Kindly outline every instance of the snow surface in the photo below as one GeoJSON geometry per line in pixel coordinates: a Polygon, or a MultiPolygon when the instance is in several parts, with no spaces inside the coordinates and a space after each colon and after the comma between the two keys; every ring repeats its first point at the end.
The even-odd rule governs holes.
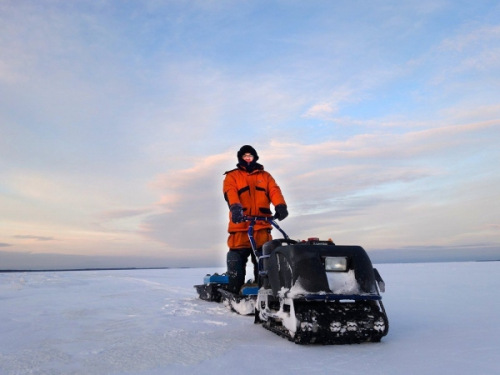
{"type": "Polygon", "coordinates": [[[253,323],[253,317],[237,315],[222,305],[199,300],[192,285],[201,283],[205,274],[224,270],[204,269],[190,269],[6,273],[0,274],[0,374],[65,374],[99,375],[104,374],[172,374],[182,372],[188,374],[324,374],[330,372],[346,375],[353,374],[500,374],[500,364],[497,357],[500,352],[500,298],[500,262],[469,262],[465,263],[376,264],[386,283],[387,291],[383,296],[390,323],[389,333],[381,342],[340,346],[297,345],[281,338],[253,323]]]}

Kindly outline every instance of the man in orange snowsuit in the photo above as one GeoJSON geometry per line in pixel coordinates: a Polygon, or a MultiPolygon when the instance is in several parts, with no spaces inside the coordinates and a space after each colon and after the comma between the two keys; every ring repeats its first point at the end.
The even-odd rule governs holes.
{"type": "MultiPolygon", "coordinates": [[[[271,216],[270,203],[274,205],[276,211],[275,216],[278,220],[283,220],[288,216],[287,205],[279,187],[272,176],[257,162],[259,158],[255,149],[251,146],[246,145],[241,147],[237,154],[238,161],[237,168],[225,173],[223,188],[224,197],[230,209],[230,218],[228,228],[229,236],[227,241],[229,249],[227,256],[227,271],[229,278],[229,289],[233,292],[238,293],[245,280],[246,268],[247,261],[250,256],[254,265],[254,281],[258,281],[258,268],[256,259],[253,253],[247,232],[250,223],[243,220],[244,216],[271,216]]],[[[272,228],[270,223],[262,221],[256,221],[254,228],[254,238],[259,252],[263,244],[272,239],[270,232],[272,228]]]]}

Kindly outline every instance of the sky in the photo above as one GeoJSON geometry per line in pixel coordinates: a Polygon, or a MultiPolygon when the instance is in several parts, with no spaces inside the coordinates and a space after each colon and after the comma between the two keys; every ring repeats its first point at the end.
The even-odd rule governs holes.
{"type": "Polygon", "coordinates": [[[0,0],[0,269],[71,268],[87,267],[206,266],[225,264],[228,212],[222,193],[223,173],[235,167],[237,150],[244,144],[252,145],[283,191],[291,215],[279,225],[295,240],[309,237],[332,238],[337,244],[358,244],[370,251],[440,251],[500,254],[499,152],[500,123],[500,4],[496,1],[254,1],[116,1],[0,0]]]}

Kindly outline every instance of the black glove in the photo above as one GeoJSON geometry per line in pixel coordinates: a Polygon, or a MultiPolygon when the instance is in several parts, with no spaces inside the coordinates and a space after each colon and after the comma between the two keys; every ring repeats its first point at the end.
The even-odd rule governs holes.
{"type": "Polygon", "coordinates": [[[238,223],[242,222],[244,217],[243,212],[242,204],[236,203],[230,206],[231,218],[231,219],[233,223],[238,223]]]}
{"type": "Polygon", "coordinates": [[[288,212],[287,207],[285,204],[280,204],[275,207],[275,218],[281,221],[282,220],[283,220],[288,216],[288,212]]]}

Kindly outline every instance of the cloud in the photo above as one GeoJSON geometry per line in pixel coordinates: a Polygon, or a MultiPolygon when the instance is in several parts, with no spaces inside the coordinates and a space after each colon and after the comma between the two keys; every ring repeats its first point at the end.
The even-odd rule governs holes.
{"type": "Polygon", "coordinates": [[[313,105],[311,108],[310,107],[307,111],[304,116],[304,117],[313,118],[323,118],[332,114],[333,114],[338,111],[338,106],[332,103],[321,103],[313,105]]]}
{"type": "Polygon", "coordinates": [[[52,237],[41,236],[31,235],[15,235],[14,238],[21,239],[26,239],[38,241],[55,241],[56,239],[52,237]]]}
{"type": "Polygon", "coordinates": [[[6,84],[14,84],[22,80],[21,79],[21,78],[18,72],[17,74],[12,67],[4,61],[0,60],[0,82],[2,82],[6,84]]]}
{"type": "Polygon", "coordinates": [[[468,48],[481,46],[490,46],[491,41],[495,44],[496,41],[500,40],[500,25],[488,25],[467,31],[449,38],[444,39],[441,43],[440,49],[444,51],[449,51],[464,52],[468,48]]]}
{"type": "Polygon", "coordinates": [[[487,25],[474,28],[470,27],[466,30],[446,38],[435,48],[430,50],[421,60],[428,67],[432,67],[432,77],[429,83],[443,88],[448,92],[458,91],[456,96],[469,97],[476,102],[479,94],[483,100],[483,95],[492,97],[489,86],[498,82],[497,78],[500,67],[500,48],[498,47],[500,39],[500,25],[487,25]]]}
{"type": "Polygon", "coordinates": [[[329,96],[325,101],[320,103],[314,104],[307,110],[303,117],[308,118],[313,118],[328,119],[334,114],[338,112],[340,107],[341,107],[341,103],[351,101],[353,100],[354,94],[357,91],[346,87],[337,90],[331,94],[329,96]]]}
{"type": "Polygon", "coordinates": [[[222,220],[227,216],[223,214],[225,205],[222,193],[222,185],[224,164],[235,157],[225,153],[208,156],[197,161],[192,167],[182,170],[172,170],[159,176],[151,183],[151,187],[162,193],[157,204],[162,212],[150,215],[142,221],[141,233],[146,236],[162,242],[172,249],[204,251],[219,244],[225,235],[225,225],[222,220]]]}
{"type": "Polygon", "coordinates": [[[138,216],[145,215],[151,212],[151,208],[130,208],[128,209],[115,209],[101,212],[99,215],[102,219],[108,220],[112,220],[126,218],[134,217],[138,216]]]}
{"type": "Polygon", "coordinates": [[[0,242],[0,247],[7,247],[12,246],[12,244],[0,242]]]}
{"type": "MultiPolygon", "coordinates": [[[[338,221],[351,222],[350,218],[358,218],[368,214],[380,215],[386,207],[406,207],[422,199],[422,195],[435,184],[450,179],[460,180],[464,176],[449,163],[449,155],[453,155],[452,149],[469,153],[482,147],[480,140],[487,140],[500,124],[493,121],[444,126],[397,134],[376,132],[356,135],[344,141],[339,140],[309,144],[271,141],[258,147],[262,162],[281,186],[291,210],[290,223],[292,230],[298,230],[302,233],[313,229],[319,233],[337,225],[338,221]],[[301,217],[307,217],[307,223],[297,224],[301,217]]],[[[141,235],[163,242],[173,249],[189,249],[195,252],[216,252],[214,244],[224,247],[227,209],[223,200],[221,189],[224,167],[234,156],[231,151],[219,154],[209,155],[195,162],[192,167],[168,172],[157,177],[151,186],[162,193],[158,200],[159,213],[146,216],[141,224],[141,235]]]]}

